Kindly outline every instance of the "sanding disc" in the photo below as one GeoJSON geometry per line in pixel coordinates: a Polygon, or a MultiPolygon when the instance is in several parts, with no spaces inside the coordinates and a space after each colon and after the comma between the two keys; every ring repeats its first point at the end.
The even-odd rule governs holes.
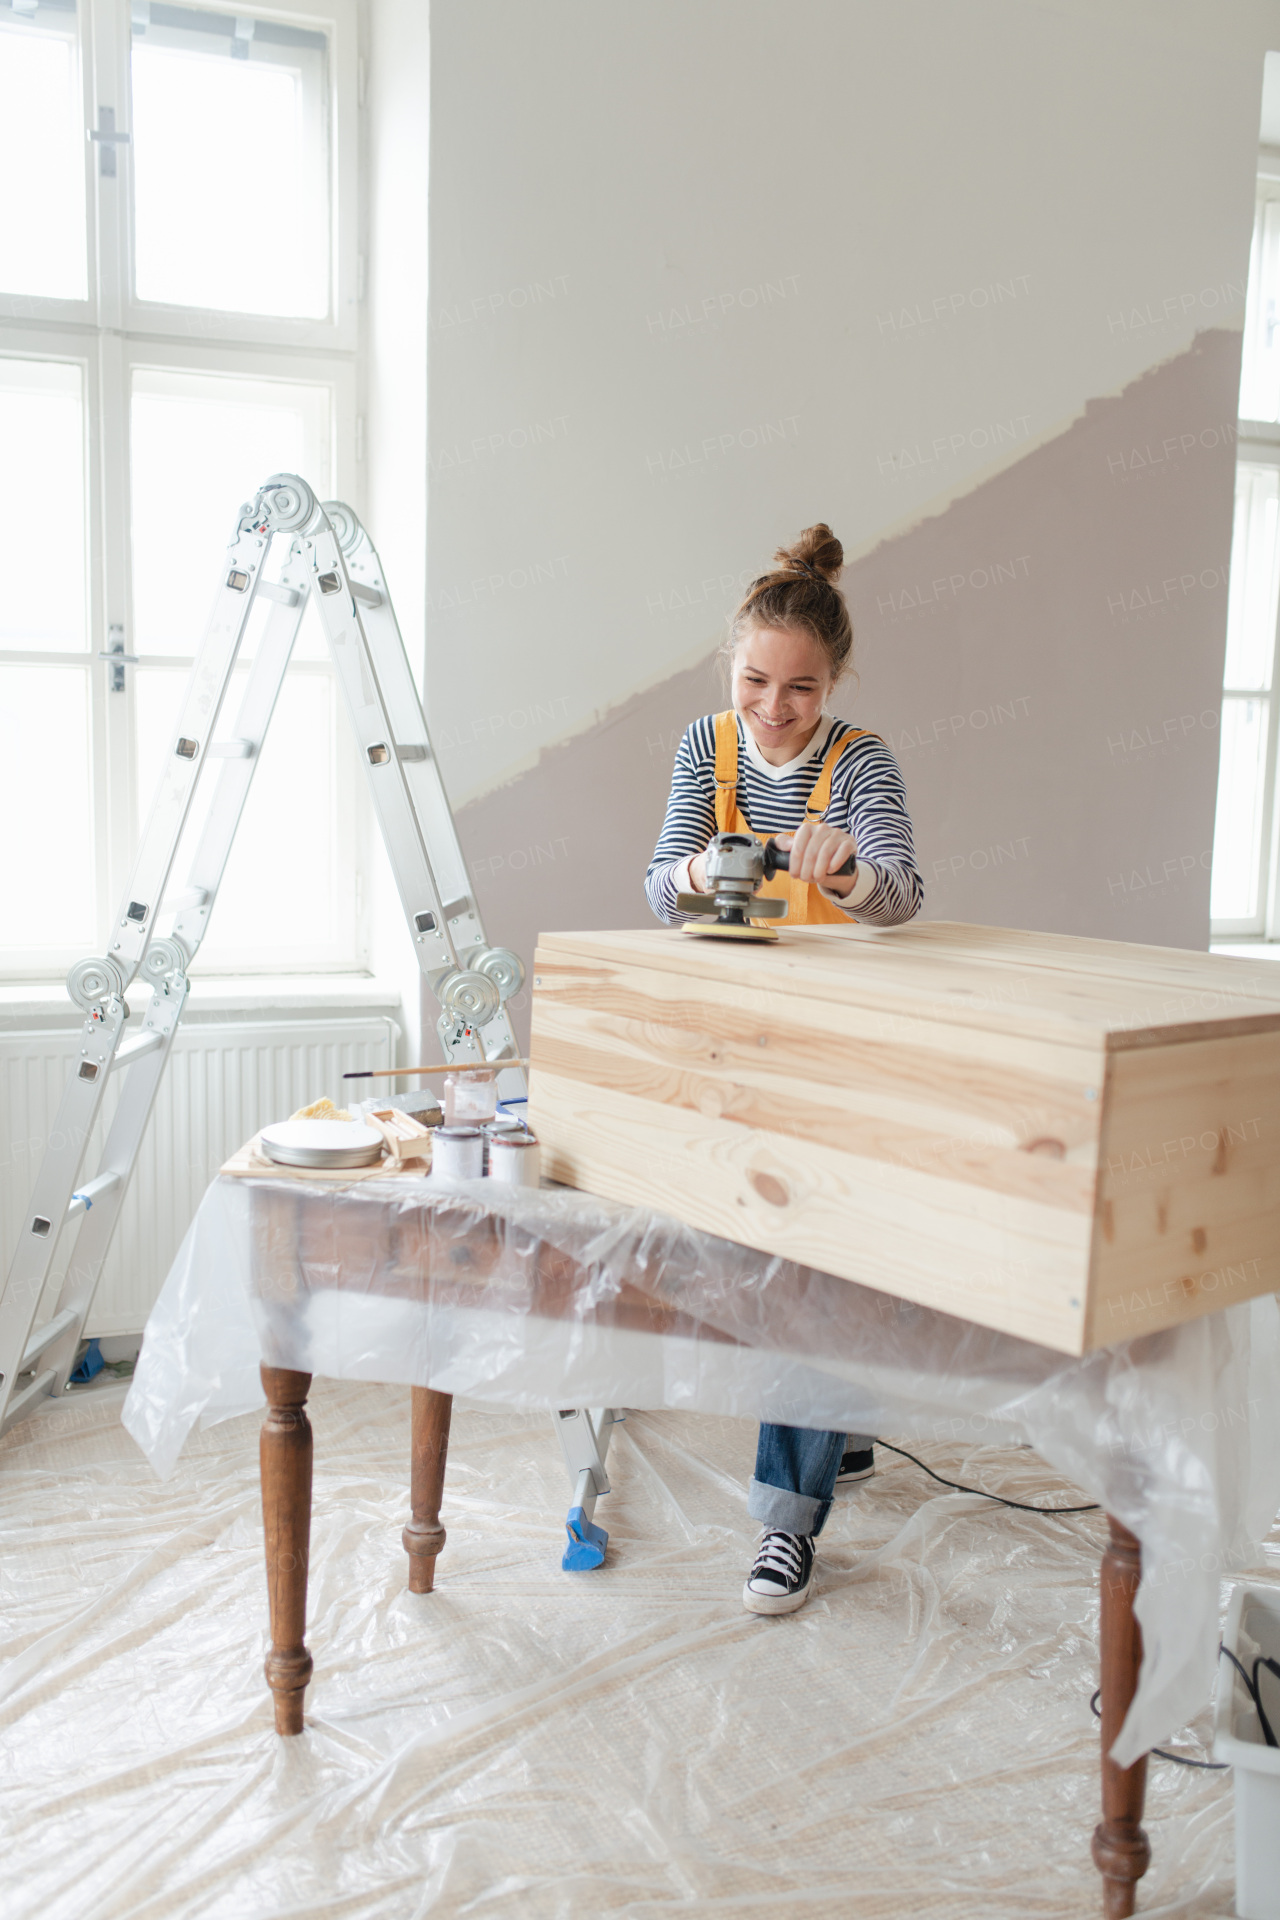
{"type": "Polygon", "coordinates": [[[710,920],[704,920],[700,923],[691,920],[684,923],[684,931],[697,937],[777,943],[779,936],[776,930],[767,927],[751,925],[738,925],[710,920]]]}

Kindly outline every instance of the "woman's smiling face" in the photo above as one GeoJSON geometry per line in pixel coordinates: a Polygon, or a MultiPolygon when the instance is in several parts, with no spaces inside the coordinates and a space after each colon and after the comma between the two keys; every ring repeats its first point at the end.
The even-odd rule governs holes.
{"type": "Polygon", "coordinates": [[[752,628],[738,641],[733,656],[731,691],[732,705],[743,718],[764,758],[772,765],[784,765],[799,754],[815,734],[834,681],[826,652],[809,633],[791,628],[752,628]]]}

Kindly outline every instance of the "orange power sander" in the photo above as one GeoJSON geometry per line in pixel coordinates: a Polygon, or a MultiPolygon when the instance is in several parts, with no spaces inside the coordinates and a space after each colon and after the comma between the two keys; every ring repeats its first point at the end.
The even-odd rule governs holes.
{"type": "MultiPolygon", "coordinates": [[[[710,841],[705,856],[708,891],[704,893],[679,892],[676,903],[679,912],[698,917],[685,923],[685,931],[708,936],[773,941],[779,937],[774,929],[754,922],[786,916],[787,900],[772,896],[757,897],[759,887],[781,871],[789,871],[789,851],[780,848],[772,837],[762,842],[746,834],[719,833],[710,841]]],[[[854,873],[857,862],[852,855],[836,872],[842,876],[854,873]]]]}

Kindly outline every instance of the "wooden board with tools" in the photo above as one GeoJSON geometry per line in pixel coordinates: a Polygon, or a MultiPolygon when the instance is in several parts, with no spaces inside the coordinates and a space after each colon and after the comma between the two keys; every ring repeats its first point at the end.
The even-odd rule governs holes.
{"type": "Polygon", "coordinates": [[[1280,979],[1264,961],[950,923],[892,929],[794,928],[773,945],[689,937],[677,930],[542,934],[535,958],[530,1116],[552,1179],[674,1214],[688,1224],[1068,1353],[1085,1353],[1280,1287],[1280,979]]]}

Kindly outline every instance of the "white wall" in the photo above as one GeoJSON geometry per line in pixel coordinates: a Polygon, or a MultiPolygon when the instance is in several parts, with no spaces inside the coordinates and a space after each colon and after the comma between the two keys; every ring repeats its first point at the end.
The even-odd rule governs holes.
{"type": "Polygon", "coordinates": [[[375,197],[369,510],[402,608],[425,518],[427,708],[492,937],[529,949],[539,925],[644,924],[640,876],[657,832],[678,728],[719,698],[706,666],[741,583],[767,564],[775,543],[822,516],[845,540],[860,676],[842,708],[892,740],[905,769],[932,915],[1203,946],[1207,924],[1239,349],[1264,53],[1280,43],[1277,0],[1078,0],[1069,7],[1018,0],[650,0],[642,7],[583,0],[435,0],[430,7],[430,156],[423,151],[428,7],[372,0],[375,197]],[[426,508],[422,504],[422,185],[430,176],[426,508]],[[1192,730],[1148,756],[1115,745],[1187,720],[1192,730]],[[999,593],[969,588],[1000,565],[999,593]],[[924,604],[932,581],[964,581],[924,604]]]}
{"type": "Polygon", "coordinates": [[[1240,324],[1267,5],[1027,4],[1025,0],[653,0],[641,8],[579,0],[436,0],[431,296],[432,676],[443,710],[461,715],[496,669],[507,719],[456,751],[457,798],[490,788],[533,750],[685,663],[714,637],[722,600],[654,618],[649,607],[763,565],[778,538],[822,513],[855,555],[1056,433],[1086,404],[1189,345],[1199,327],[1240,324]],[[557,570],[555,583],[490,589],[540,562],[557,570]],[[764,427],[777,435],[766,448],[740,444],[764,427]],[[993,456],[982,429],[1005,435],[993,456]]]}

